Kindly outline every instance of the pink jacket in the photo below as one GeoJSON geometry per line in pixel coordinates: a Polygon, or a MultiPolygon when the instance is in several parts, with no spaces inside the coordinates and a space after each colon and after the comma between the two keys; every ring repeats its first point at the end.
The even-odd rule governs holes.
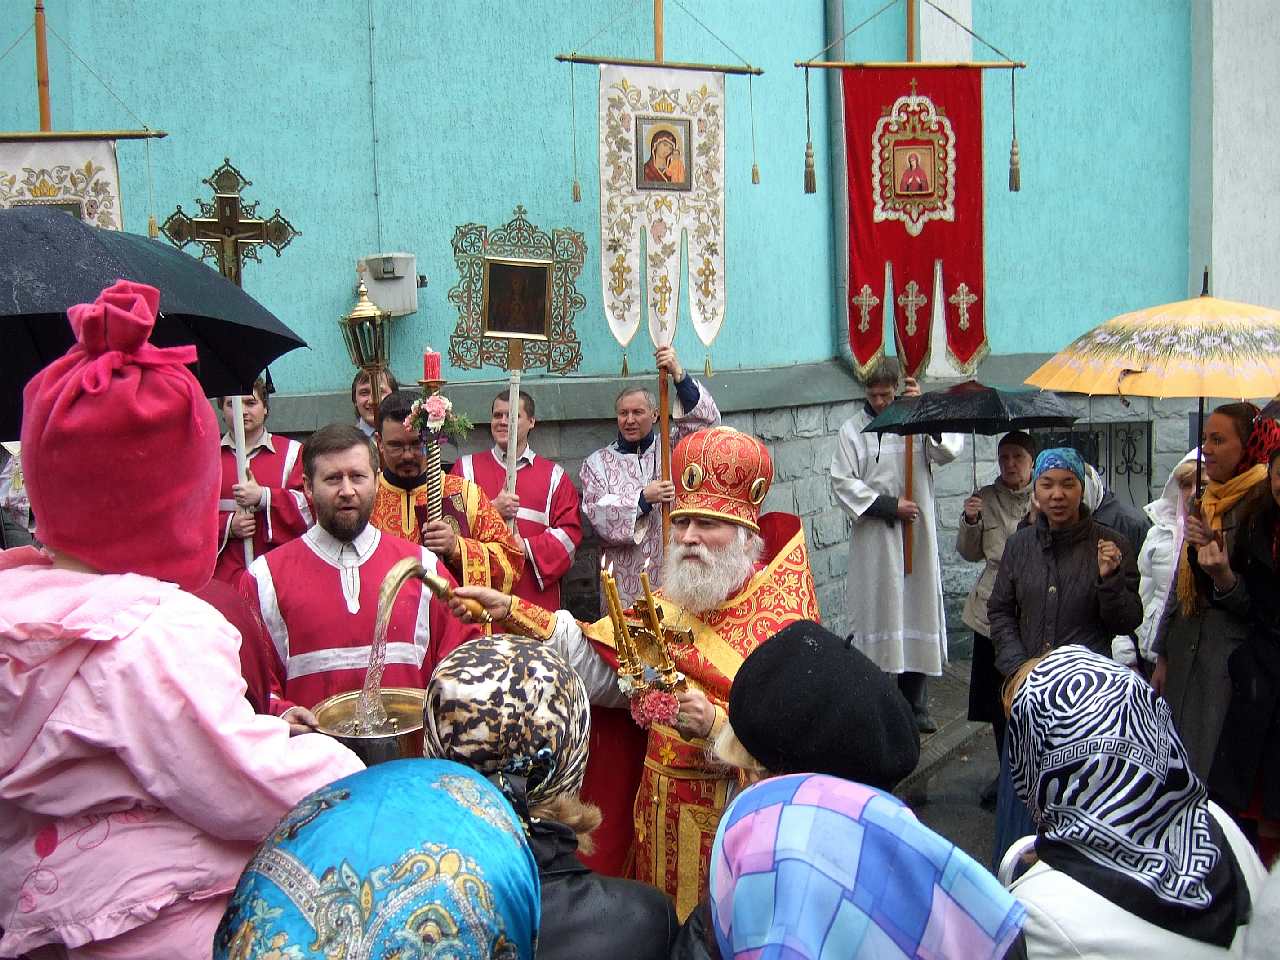
{"type": "Polygon", "coordinates": [[[237,655],[239,636],[215,610],[169,583],[137,575],[90,575],[56,569],[34,548],[0,551],[0,916],[0,956],[12,956],[50,942],[75,947],[137,928],[180,899],[201,900],[229,893],[257,844],[297,801],[320,786],[361,769],[360,760],[336,742],[316,733],[290,739],[286,724],[274,717],[255,715],[247,701],[237,655]]]}

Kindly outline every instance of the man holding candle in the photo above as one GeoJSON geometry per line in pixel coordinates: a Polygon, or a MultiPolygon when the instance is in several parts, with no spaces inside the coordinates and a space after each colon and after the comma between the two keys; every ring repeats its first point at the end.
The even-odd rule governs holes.
{"type": "Polygon", "coordinates": [[[644,602],[626,612],[615,567],[602,569],[602,591],[609,616],[594,624],[578,624],[567,611],[552,612],[486,589],[459,588],[458,595],[478,600],[504,630],[542,639],[556,646],[582,678],[596,708],[629,708],[633,717],[648,727],[644,735],[620,709],[593,710],[592,751],[583,798],[600,805],[605,819],[595,836],[598,852],[591,865],[616,874],[632,853],[634,876],[671,894],[683,919],[706,891],[711,842],[734,778],[709,760],[708,746],[725,722],[728,697],[736,671],[750,651],[790,622],[819,617],[800,518],[783,513],[759,514],[774,474],[768,451],[758,439],[723,426],[685,436],[672,455],[676,487],[662,589],[650,593],[648,571],[639,570],[636,579],[644,602]],[[674,717],[648,712],[661,697],[652,695],[673,670],[676,681],[674,717]],[[625,725],[600,722],[607,715],[625,718],[625,725]],[[662,645],[649,643],[646,632],[663,635],[662,645]]]}
{"type": "Polygon", "coordinates": [[[409,391],[398,391],[388,396],[379,406],[379,429],[375,436],[381,462],[370,523],[379,530],[427,547],[445,562],[459,583],[492,587],[508,594],[522,575],[526,554],[496,509],[478,485],[457,476],[442,476],[442,519],[425,521],[428,490],[426,458],[417,432],[404,426],[417,395],[409,391]]]}
{"type": "MultiPolygon", "coordinates": [[[[612,444],[591,454],[581,470],[583,512],[603,545],[602,554],[613,566],[624,606],[640,593],[639,573],[648,563],[655,582],[660,584],[663,554],[661,508],[675,497],[675,483],[661,479],[660,446],[655,440],[655,425],[659,419],[658,404],[652,393],[642,387],[626,387],[614,401],[619,436],[612,444]]],[[[658,368],[672,375],[678,402],[670,431],[673,446],[684,435],[720,423],[720,413],[709,392],[682,368],[673,347],[661,347],[655,353],[658,368]]]]}
{"type": "Polygon", "coordinates": [[[505,459],[512,419],[507,392],[501,393],[492,401],[490,431],[495,446],[488,452],[460,457],[450,472],[478,485],[506,521],[516,520],[516,529],[525,554],[525,569],[513,588],[514,595],[548,609],[560,608],[560,580],[570,569],[583,534],[579,517],[580,498],[570,478],[560,466],[534,453],[527,440],[536,424],[534,399],[521,390],[515,424],[517,449],[515,493],[507,493],[505,459]]]}

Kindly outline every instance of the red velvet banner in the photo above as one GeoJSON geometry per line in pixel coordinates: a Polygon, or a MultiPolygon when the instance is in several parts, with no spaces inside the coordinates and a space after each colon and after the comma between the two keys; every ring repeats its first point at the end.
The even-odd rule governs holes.
{"type": "Polygon", "coordinates": [[[893,319],[899,357],[908,376],[917,376],[929,360],[931,322],[941,309],[950,361],[962,373],[971,373],[988,350],[985,329],[981,70],[970,68],[927,68],[915,69],[846,68],[843,75],[850,218],[850,277],[848,311],[851,348],[861,375],[866,373],[883,352],[887,324],[893,319]]]}

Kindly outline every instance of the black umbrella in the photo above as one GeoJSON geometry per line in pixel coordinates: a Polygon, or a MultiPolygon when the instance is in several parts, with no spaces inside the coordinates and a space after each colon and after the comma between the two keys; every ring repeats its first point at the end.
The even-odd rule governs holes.
{"type": "Polygon", "coordinates": [[[267,363],[306,343],[263,306],[212,268],[162,241],[128,233],[99,229],[52,207],[31,206],[0,210],[0,332],[4,345],[0,360],[0,437],[17,437],[20,431],[23,388],[31,376],[67,351],[74,339],[64,311],[75,304],[92,302],[103,289],[120,279],[149,284],[161,290],[160,313],[151,342],[160,347],[194,344],[199,355],[195,373],[208,396],[246,394],[267,363]]]}
{"type": "MultiPolygon", "coordinates": [[[[1070,426],[1078,417],[1067,403],[1051,392],[1021,387],[1016,388],[992,387],[970,380],[943,390],[926,393],[918,397],[900,397],[887,407],[864,428],[863,432],[906,435],[968,432],[972,434],[992,435],[1015,429],[1070,426]]],[[[976,491],[976,444],[973,450],[974,487],[976,491]]]]}

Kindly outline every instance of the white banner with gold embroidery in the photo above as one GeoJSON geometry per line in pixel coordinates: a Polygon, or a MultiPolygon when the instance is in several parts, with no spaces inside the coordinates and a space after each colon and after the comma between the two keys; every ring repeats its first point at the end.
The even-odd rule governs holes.
{"type": "Polygon", "coordinates": [[[115,140],[66,139],[36,142],[0,142],[0,208],[28,205],[52,206],[69,212],[92,225],[109,229],[121,229],[122,218],[119,180],[115,140]]]}
{"type": "Polygon", "coordinates": [[[680,301],[681,239],[686,238],[691,276],[689,301],[693,325],[703,343],[710,347],[723,322],[725,310],[724,251],[724,74],[646,67],[600,66],[600,173],[603,303],[612,334],[625,349],[641,323],[641,297],[647,299],[650,334],[656,346],[669,345],[674,340],[680,301]]]}

